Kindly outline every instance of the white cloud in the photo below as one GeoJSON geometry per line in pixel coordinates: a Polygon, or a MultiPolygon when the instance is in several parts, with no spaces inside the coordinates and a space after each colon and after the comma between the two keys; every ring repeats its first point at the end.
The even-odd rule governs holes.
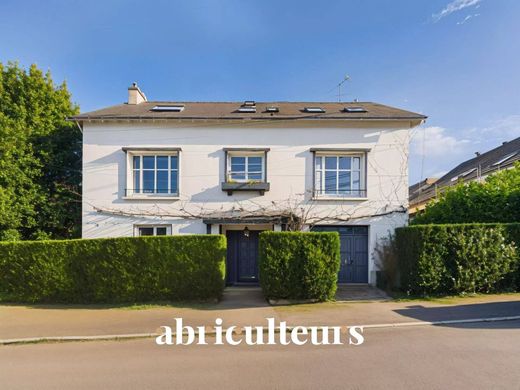
{"type": "Polygon", "coordinates": [[[453,13],[464,9],[470,7],[474,6],[478,6],[481,0],[454,0],[446,5],[444,9],[442,9],[439,13],[431,15],[435,23],[447,16],[453,13]]]}
{"type": "Polygon", "coordinates": [[[448,135],[445,128],[437,126],[431,126],[420,129],[415,135],[412,141],[411,149],[412,153],[420,156],[437,157],[443,156],[447,154],[461,154],[464,150],[464,146],[471,142],[464,139],[458,139],[453,136],[448,135]]]}
{"type": "Polygon", "coordinates": [[[474,153],[478,151],[483,153],[499,146],[504,142],[520,137],[520,114],[507,116],[483,126],[449,131],[445,127],[434,126],[419,128],[412,139],[411,146],[410,172],[411,182],[416,182],[426,177],[439,177],[467,159],[474,157],[474,153]]]}
{"type": "Polygon", "coordinates": [[[458,22],[457,21],[457,25],[462,25],[464,24],[472,18],[477,17],[481,14],[471,14],[469,15],[468,15],[462,20],[458,22]]]}
{"type": "Polygon", "coordinates": [[[500,145],[502,142],[511,140],[520,137],[520,114],[514,114],[494,121],[484,127],[479,127],[457,130],[456,132],[450,131],[443,127],[437,126],[421,127],[414,135],[411,145],[411,152],[416,155],[421,156],[434,157],[472,153],[476,151],[484,152],[500,145]]]}
{"type": "Polygon", "coordinates": [[[473,148],[472,141],[454,136],[449,134],[445,128],[437,126],[431,126],[429,127],[419,128],[411,142],[410,171],[410,176],[411,182],[416,182],[427,177],[441,177],[448,171],[465,159],[472,153],[471,149],[473,148]]]}
{"type": "Polygon", "coordinates": [[[445,174],[449,172],[445,170],[440,171],[436,172],[429,176],[435,178],[440,178],[445,175],[445,174]]]}
{"type": "Polygon", "coordinates": [[[487,139],[499,139],[503,141],[508,141],[512,139],[516,138],[520,136],[520,115],[511,115],[496,121],[492,123],[487,127],[480,130],[483,136],[487,139]]]}

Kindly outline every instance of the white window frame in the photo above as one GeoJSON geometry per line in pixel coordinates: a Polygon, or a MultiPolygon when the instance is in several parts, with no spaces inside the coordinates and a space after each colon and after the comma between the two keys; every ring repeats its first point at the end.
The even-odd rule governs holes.
{"type": "Polygon", "coordinates": [[[179,151],[163,150],[158,149],[156,150],[133,150],[127,152],[127,176],[125,194],[125,198],[137,199],[142,198],[148,199],[152,198],[156,199],[167,198],[178,198],[180,193],[180,182],[181,160],[179,151]],[[154,179],[154,188],[153,192],[143,192],[143,156],[155,156],[154,179]],[[162,170],[167,171],[168,173],[168,192],[157,192],[157,172],[162,170]],[[157,156],[168,156],[168,169],[157,169],[157,164],[156,160],[157,156]],[[173,171],[177,171],[177,193],[169,192],[171,188],[171,174],[173,171]],[[134,188],[135,178],[135,171],[139,171],[140,192],[136,192],[137,189],[134,188]],[[172,168],[170,156],[177,156],[177,168],[172,168]],[[134,157],[141,157],[139,169],[134,169],[134,157]]]}
{"type": "Polygon", "coordinates": [[[265,151],[227,151],[227,161],[226,182],[232,182],[245,183],[249,182],[262,183],[266,182],[266,155],[265,151]],[[261,157],[261,179],[249,179],[248,163],[249,157],[261,157]],[[245,172],[232,172],[232,168],[231,161],[233,157],[245,157],[245,172]],[[232,173],[244,173],[245,177],[244,179],[233,179],[231,176],[232,173]]]}
{"type": "Polygon", "coordinates": [[[150,237],[148,236],[142,236],[140,233],[140,229],[143,228],[153,228],[153,236],[157,236],[157,228],[166,228],[166,236],[171,235],[172,235],[172,226],[168,224],[137,224],[139,225],[134,225],[134,236],[137,237],[150,237]]]}
{"type": "MultiPolygon", "coordinates": [[[[313,176],[314,174],[314,198],[321,199],[325,198],[344,199],[367,199],[367,191],[366,187],[367,179],[366,166],[367,156],[367,152],[322,152],[316,151],[314,157],[313,176]],[[338,188],[335,193],[325,193],[325,180],[326,176],[325,172],[330,170],[326,168],[325,157],[336,157],[336,175],[338,175],[340,171],[350,172],[350,191],[347,193],[339,193],[338,188]],[[360,158],[359,171],[360,181],[359,190],[353,189],[353,177],[352,172],[358,171],[353,169],[353,160],[351,160],[351,169],[339,169],[339,157],[343,157],[360,158]],[[321,169],[318,169],[318,158],[322,158],[322,164],[321,169]],[[317,182],[321,179],[321,183],[317,182]]],[[[336,179],[336,189],[339,186],[339,177],[337,176],[336,179]]]]}

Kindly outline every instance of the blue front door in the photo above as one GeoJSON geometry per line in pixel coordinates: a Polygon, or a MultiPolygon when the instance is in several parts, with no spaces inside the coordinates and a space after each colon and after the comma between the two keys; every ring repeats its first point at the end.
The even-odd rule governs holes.
{"type": "Polygon", "coordinates": [[[334,231],[339,233],[340,237],[340,270],[338,274],[338,283],[368,283],[368,227],[364,226],[315,226],[312,231],[334,231]]]}
{"type": "Polygon", "coordinates": [[[249,231],[247,235],[241,230],[230,230],[226,232],[227,242],[227,265],[226,263],[227,273],[226,278],[227,284],[247,283],[258,284],[258,244],[260,231],[249,231]]]}

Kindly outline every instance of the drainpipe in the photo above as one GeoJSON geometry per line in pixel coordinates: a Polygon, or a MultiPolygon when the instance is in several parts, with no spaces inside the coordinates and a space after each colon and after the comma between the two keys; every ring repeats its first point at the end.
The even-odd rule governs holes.
{"type": "Polygon", "coordinates": [[[83,134],[83,131],[81,126],[78,121],[75,121],[76,124],[81,133],[83,134]]]}

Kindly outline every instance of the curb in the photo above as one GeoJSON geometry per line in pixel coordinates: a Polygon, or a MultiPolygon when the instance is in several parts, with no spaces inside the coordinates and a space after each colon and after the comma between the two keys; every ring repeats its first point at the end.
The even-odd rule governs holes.
{"type": "Polygon", "coordinates": [[[439,325],[460,324],[468,323],[491,322],[498,322],[505,321],[520,320],[520,315],[516,316],[494,317],[455,320],[428,321],[417,321],[413,322],[393,323],[379,324],[363,325],[359,325],[365,328],[394,328],[401,327],[424,326],[434,326],[439,325]]]}
{"type": "Polygon", "coordinates": [[[318,300],[316,299],[303,299],[299,300],[279,299],[269,299],[268,302],[271,306],[281,306],[299,304],[309,304],[318,302],[318,300]]]}
{"type": "MultiPolygon", "coordinates": [[[[103,335],[83,336],[61,336],[39,337],[27,338],[5,339],[0,339],[0,345],[24,344],[46,342],[66,342],[89,341],[102,341],[131,339],[148,338],[155,337],[159,335],[158,333],[137,333],[135,334],[103,335]]],[[[429,326],[488,322],[496,322],[520,320],[520,315],[514,316],[495,317],[454,320],[428,321],[420,321],[396,323],[369,324],[367,325],[351,325],[357,327],[369,329],[410,327],[419,326],[429,326]]],[[[206,331],[207,336],[215,335],[216,331],[206,331]]],[[[235,333],[240,334],[244,332],[243,328],[238,328],[235,333]]],[[[295,327],[287,326],[287,331],[290,331],[295,327]]],[[[277,327],[275,331],[279,332],[281,328],[277,327]]],[[[227,330],[223,328],[223,333],[227,330]]],[[[331,325],[322,325],[325,326],[333,326],[331,325]]],[[[308,329],[311,327],[305,327],[308,329]]]]}
{"type": "Polygon", "coordinates": [[[138,333],[136,334],[103,335],[83,336],[55,336],[39,337],[27,338],[5,339],[0,339],[0,345],[23,344],[37,343],[44,342],[63,342],[86,341],[120,340],[126,339],[130,339],[147,338],[154,337],[158,335],[157,333],[138,333]]]}

